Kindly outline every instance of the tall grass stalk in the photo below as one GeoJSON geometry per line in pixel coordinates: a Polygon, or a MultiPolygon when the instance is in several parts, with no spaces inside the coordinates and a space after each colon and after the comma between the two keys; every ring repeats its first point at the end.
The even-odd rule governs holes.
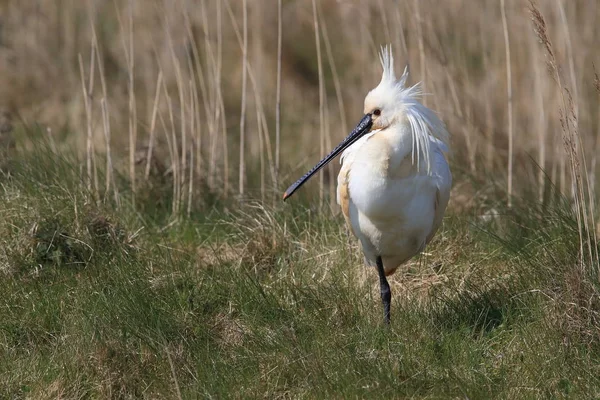
{"type": "Polygon", "coordinates": [[[506,13],[506,7],[505,0],[501,0],[501,10],[503,31],[505,44],[506,66],[507,90],[508,135],[508,165],[507,169],[508,181],[508,188],[507,192],[508,196],[508,206],[510,207],[512,203],[513,189],[513,155],[514,143],[513,120],[513,105],[512,82],[511,60],[510,41],[508,25],[506,13]]]}
{"type": "Polygon", "coordinates": [[[196,153],[195,150],[195,138],[201,136],[197,133],[196,126],[196,120],[195,115],[196,105],[195,100],[194,85],[191,78],[188,83],[189,91],[189,100],[188,113],[190,121],[190,136],[192,139],[190,143],[191,148],[189,152],[190,156],[188,176],[187,217],[190,218],[192,210],[194,190],[195,170],[195,162],[194,158],[196,153]]]}
{"type": "MultiPolygon", "coordinates": [[[[135,0],[129,0],[128,5],[128,17],[127,46],[124,41],[125,54],[128,66],[128,81],[129,85],[128,89],[129,101],[129,162],[131,189],[134,194],[136,191],[136,169],[135,154],[137,146],[137,109],[135,87],[135,56],[134,52],[135,48],[134,41],[134,20],[133,16],[135,3],[135,0]]],[[[135,205],[135,197],[134,202],[135,205]]]]}
{"type": "MultiPolygon", "coordinates": [[[[538,178],[538,197],[540,202],[542,202],[544,197],[546,182],[547,181],[545,168],[546,162],[546,139],[548,127],[547,120],[547,116],[545,110],[543,85],[542,82],[543,72],[537,56],[533,63],[535,72],[534,83],[534,91],[536,98],[538,117],[537,121],[538,139],[538,161],[539,165],[538,178]]],[[[534,53],[537,55],[538,51],[534,53]]]]}
{"type": "MultiPolygon", "coordinates": [[[[422,83],[422,88],[424,93],[428,92],[427,91],[427,85],[424,83],[427,82],[426,67],[426,61],[424,44],[422,20],[420,8],[420,0],[414,0],[415,14],[415,19],[417,40],[418,44],[420,71],[420,79],[422,83]]],[[[426,95],[422,101],[425,106],[429,105],[428,104],[428,100],[426,95]]]]}
{"type": "Polygon", "coordinates": [[[229,152],[227,132],[226,111],[223,98],[222,85],[223,57],[223,33],[222,10],[222,2],[218,0],[216,9],[217,11],[217,51],[215,71],[215,89],[216,93],[215,116],[215,121],[220,128],[222,145],[223,163],[223,197],[226,199],[230,191],[229,152]]]}
{"type": "Polygon", "coordinates": [[[579,105],[578,86],[576,76],[572,42],[571,41],[571,36],[569,26],[566,15],[564,5],[562,0],[556,0],[556,4],[559,12],[561,24],[564,32],[563,38],[564,38],[569,68],[569,72],[574,101],[573,104],[576,124],[579,119],[579,105]]]}
{"type": "MultiPolygon", "coordinates": [[[[86,176],[87,188],[90,194],[91,193],[98,188],[93,183],[95,182],[93,177],[94,173],[93,168],[94,168],[93,157],[94,150],[93,145],[93,132],[92,95],[86,84],[83,60],[81,54],[78,55],[82,88],[82,93],[84,101],[84,105],[86,114],[87,129],[86,142],[86,169],[87,173],[86,176]]],[[[92,82],[92,74],[90,74],[90,82],[92,82]]],[[[90,66],[91,72],[93,72],[93,67],[90,66]]],[[[90,88],[93,89],[93,87],[90,83],[90,88]]],[[[92,53],[93,55],[93,48],[92,53]]]]}
{"type": "Polygon", "coordinates": [[[156,139],[156,122],[159,109],[160,95],[162,91],[163,75],[162,70],[160,70],[156,82],[156,86],[154,99],[152,109],[149,132],[149,137],[147,153],[146,157],[145,178],[147,181],[149,178],[151,169],[153,153],[154,148],[156,139]]]}
{"type": "Polygon", "coordinates": [[[240,137],[239,168],[239,176],[238,191],[241,198],[244,194],[245,178],[246,174],[245,165],[245,148],[246,134],[245,130],[246,114],[246,97],[248,53],[248,33],[247,0],[242,0],[243,8],[243,37],[242,60],[242,87],[241,100],[240,123],[240,137]]]}
{"type": "MultiPolygon", "coordinates": [[[[278,7],[277,18],[277,66],[276,80],[275,121],[275,180],[274,185],[276,189],[279,189],[280,161],[281,153],[281,79],[282,57],[282,43],[283,39],[282,18],[282,0],[277,0],[278,7]]],[[[277,195],[275,195],[274,200],[277,199],[277,195]]]]}
{"type": "MultiPolygon", "coordinates": [[[[317,59],[319,90],[319,118],[320,158],[325,156],[325,140],[326,133],[325,120],[325,91],[324,84],[325,86],[322,61],[321,48],[320,31],[318,17],[318,13],[316,4],[316,0],[312,0],[313,22],[315,34],[315,40],[317,59]]],[[[319,204],[323,206],[325,193],[324,182],[324,174],[322,171],[319,175],[319,204]]]]}

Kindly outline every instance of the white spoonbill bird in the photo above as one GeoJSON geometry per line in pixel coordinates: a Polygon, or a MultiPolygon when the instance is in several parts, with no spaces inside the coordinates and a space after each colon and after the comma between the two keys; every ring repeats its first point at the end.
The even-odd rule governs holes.
{"type": "Polygon", "coordinates": [[[444,124],[433,111],[421,104],[417,99],[421,94],[419,84],[407,87],[408,68],[398,81],[395,76],[391,48],[382,48],[380,59],[384,70],[380,84],[368,93],[364,102],[364,115],[356,127],[337,147],[306,174],[287,189],[283,197],[284,201],[289,197],[314,174],[341,153],[342,168],[338,176],[337,199],[349,228],[360,241],[367,265],[376,267],[378,271],[385,323],[390,322],[391,291],[386,276],[393,274],[398,267],[422,251],[440,226],[449,198],[452,177],[445,155],[448,150],[449,135],[444,124]]]}

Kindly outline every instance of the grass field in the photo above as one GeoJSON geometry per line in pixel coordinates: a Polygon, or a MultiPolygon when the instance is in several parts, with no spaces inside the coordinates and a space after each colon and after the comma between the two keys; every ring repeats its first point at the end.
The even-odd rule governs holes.
{"type": "Polygon", "coordinates": [[[600,398],[600,268],[598,264],[597,170],[600,82],[595,69],[600,33],[595,27],[600,8],[590,2],[541,1],[540,6],[521,1],[308,1],[154,0],[142,1],[8,0],[0,6],[0,399],[159,398],[600,398]],[[336,165],[283,204],[281,191],[348,132],[361,115],[364,93],[379,81],[378,44],[392,43],[397,59],[411,64],[412,81],[425,80],[426,102],[440,114],[451,131],[454,186],[443,226],[423,254],[409,262],[390,279],[393,295],[391,327],[384,326],[376,271],[364,266],[360,248],[346,227],[333,198],[336,165]]]}
{"type": "MultiPolygon", "coordinates": [[[[0,259],[2,303],[0,307],[1,398],[45,398],[348,397],[575,398],[591,398],[600,395],[600,380],[597,282],[577,268],[579,255],[577,225],[571,208],[563,197],[550,195],[543,204],[537,203],[535,194],[516,201],[511,210],[498,201],[495,217],[487,219],[471,212],[451,212],[427,253],[411,263],[391,281],[394,294],[392,327],[384,327],[375,271],[363,267],[357,244],[349,238],[339,215],[298,202],[271,207],[252,202],[241,205],[216,204],[169,225],[170,206],[156,202],[159,190],[137,208],[98,202],[82,183],[80,168],[74,157],[54,154],[37,134],[28,134],[28,141],[39,145],[5,158],[1,179],[0,259]]],[[[501,189],[489,185],[477,188],[491,198],[501,197],[501,189]]],[[[121,181],[122,202],[129,205],[126,178],[121,181]]]]}

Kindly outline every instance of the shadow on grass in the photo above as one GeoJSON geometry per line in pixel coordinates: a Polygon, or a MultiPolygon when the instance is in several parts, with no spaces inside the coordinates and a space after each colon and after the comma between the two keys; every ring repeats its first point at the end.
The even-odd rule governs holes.
{"type": "Polygon", "coordinates": [[[487,288],[470,285],[469,288],[438,297],[433,300],[434,306],[431,314],[434,325],[444,331],[469,330],[474,337],[492,335],[497,328],[510,329],[511,324],[517,323],[526,323],[534,319],[534,312],[537,308],[539,302],[534,293],[528,293],[518,294],[517,290],[499,286],[487,288]]]}

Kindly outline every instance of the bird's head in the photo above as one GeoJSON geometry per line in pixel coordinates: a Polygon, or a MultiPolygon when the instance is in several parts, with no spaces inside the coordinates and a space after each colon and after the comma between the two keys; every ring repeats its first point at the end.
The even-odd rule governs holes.
{"type": "Polygon", "coordinates": [[[404,87],[408,74],[407,68],[400,79],[396,80],[393,64],[393,57],[390,47],[383,47],[381,53],[380,58],[383,68],[383,72],[381,81],[378,86],[369,92],[365,99],[364,115],[358,124],[350,134],[324,158],[308,172],[288,188],[283,196],[284,201],[288,198],[311,177],[338,155],[362,137],[373,130],[385,129],[394,123],[398,115],[401,115],[402,101],[402,97],[413,88],[406,89],[404,87]]]}
{"type": "Polygon", "coordinates": [[[380,55],[380,59],[383,69],[382,77],[379,85],[370,91],[365,98],[364,107],[364,113],[370,115],[373,123],[372,130],[379,129],[385,129],[394,123],[396,119],[401,113],[403,105],[402,98],[405,92],[405,85],[408,74],[408,68],[405,68],[404,72],[401,78],[397,81],[394,70],[394,60],[390,47],[383,47],[380,55]]]}

